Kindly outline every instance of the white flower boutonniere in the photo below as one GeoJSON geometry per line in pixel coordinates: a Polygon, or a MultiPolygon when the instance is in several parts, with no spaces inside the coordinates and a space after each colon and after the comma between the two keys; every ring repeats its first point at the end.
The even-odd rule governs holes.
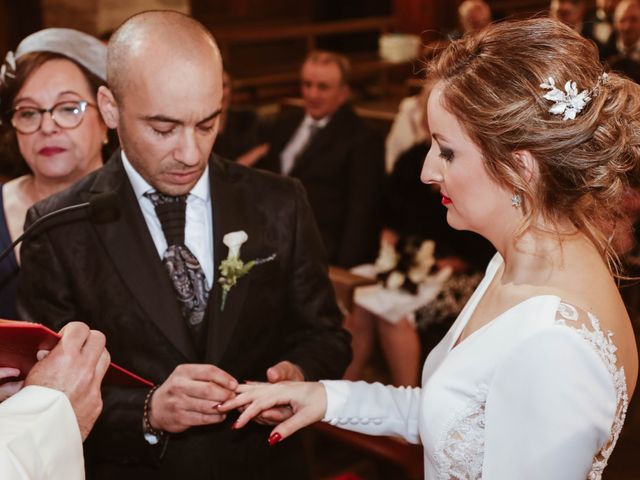
{"type": "Polygon", "coordinates": [[[218,281],[222,287],[222,294],[221,311],[223,310],[226,303],[227,296],[232,287],[255,266],[274,260],[277,257],[275,253],[268,257],[249,261],[245,263],[240,257],[240,248],[248,239],[246,232],[241,230],[241,231],[230,232],[223,237],[223,242],[229,249],[227,258],[221,262],[219,267],[220,277],[218,281]]]}

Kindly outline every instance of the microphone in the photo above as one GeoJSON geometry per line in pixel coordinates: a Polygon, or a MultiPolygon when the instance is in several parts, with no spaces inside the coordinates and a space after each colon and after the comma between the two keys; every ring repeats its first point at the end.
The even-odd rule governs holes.
{"type": "Polygon", "coordinates": [[[119,209],[117,203],[117,195],[113,192],[105,192],[96,195],[87,202],[80,203],[62,208],[49,213],[39,218],[32,224],[10,245],[0,253],[0,263],[4,260],[15,247],[25,239],[33,234],[39,227],[60,216],[68,214],[71,212],[82,210],[88,210],[88,215],[81,218],[88,218],[97,223],[106,223],[117,219],[119,215],[119,209]]]}

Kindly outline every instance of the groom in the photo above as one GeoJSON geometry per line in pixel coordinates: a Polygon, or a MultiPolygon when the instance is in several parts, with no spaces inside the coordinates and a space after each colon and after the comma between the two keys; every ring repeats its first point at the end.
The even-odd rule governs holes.
{"type": "MultiPolygon", "coordinates": [[[[218,129],[222,90],[222,63],[216,43],[202,25],[187,16],[167,11],[141,13],[124,23],[109,42],[108,89],[102,87],[97,95],[100,110],[109,128],[117,128],[122,148],[104,167],[67,190],[34,206],[28,214],[28,224],[52,210],[87,201],[100,192],[116,192],[120,217],[104,224],[71,215],[64,224],[55,226],[23,245],[19,303],[23,318],[44,323],[57,330],[76,318],[105,333],[113,360],[159,386],[153,390],[103,387],[104,411],[86,445],[88,478],[109,479],[264,479],[305,478],[300,442],[285,442],[272,448],[267,444],[268,428],[255,423],[249,430],[233,430],[233,420],[217,412],[216,405],[232,397],[238,382],[338,378],[350,359],[349,335],[340,327],[340,317],[326,272],[325,254],[303,190],[298,182],[235,165],[210,154],[218,129]],[[239,253],[240,261],[273,258],[252,268],[223,294],[220,279],[229,280],[218,268],[229,252],[222,239],[227,233],[244,231],[248,236],[239,253]]],[[[265,424],[288,415],[288,411],[270,411],[260,422],[265,424]]]]}

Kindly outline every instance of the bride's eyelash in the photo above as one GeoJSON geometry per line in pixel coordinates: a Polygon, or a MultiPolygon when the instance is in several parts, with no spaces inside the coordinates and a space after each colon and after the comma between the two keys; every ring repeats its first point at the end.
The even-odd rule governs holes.
{"type": "Polygon", "coordinates": [[[441,148],[440,151],[439,156],[447,161],[451,161],[453,158],[454,154],[452,150],[445,148],[441,148]]]}

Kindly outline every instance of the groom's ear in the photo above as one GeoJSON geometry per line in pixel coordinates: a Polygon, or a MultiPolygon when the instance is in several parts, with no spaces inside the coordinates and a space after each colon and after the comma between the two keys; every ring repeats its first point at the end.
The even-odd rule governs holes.
{"type": "Polygon", "coordinates": [[[97,103],[103,119],[108,128],[113,129],[117,128],[119,119],[119,115],[118,106],[114,96],[111,90],[104,86],[100,86],[97,93],[97,103]]]}

